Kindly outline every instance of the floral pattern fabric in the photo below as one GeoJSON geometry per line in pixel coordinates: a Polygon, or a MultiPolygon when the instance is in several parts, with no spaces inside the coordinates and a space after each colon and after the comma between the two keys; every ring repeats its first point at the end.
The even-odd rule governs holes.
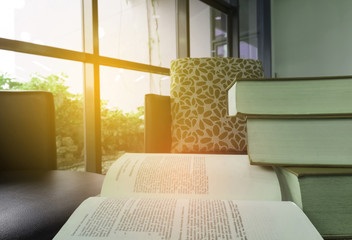
{"type": "Polygon", "coordinates": [[[238,117],[227,117],[227,110],[226,88],[236,79],[241,78],[259,78],[263,77],[263,71],[261,62],[257,60],[233,58],[224,58],[217,57],[213,58],[183,58],[172,61],[170,70],[171,72],[171,92],[170,90],[172,125],[171,123],[172,141],[171,152],[178,153],[195,152],[199,153],[224,152],[246,152],[247,144],[246,119],[238,117]]]}

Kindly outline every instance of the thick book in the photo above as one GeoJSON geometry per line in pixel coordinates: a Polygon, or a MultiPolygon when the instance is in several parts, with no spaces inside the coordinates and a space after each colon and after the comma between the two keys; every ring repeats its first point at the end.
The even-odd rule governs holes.
{"type": "Polygon", "coordinates": [[[320,235],[300,209],[294,204],[287,202],[281,202],[281,195],[277,178],[272,168],[249,165],[248,156],[244,155],[169,154],[125,154],[114,163],[106,175],[100,196],[87,199],[79,206],[54,239],[58,240],[102,239],[253,239],[322,239],[320,235]]]}
{"type": "Polygon", "coordinates": [[[295,202],[301,208],[324,238],[330,238],[335,239],[339,238],[348,239],[352,238],[352,168],[310,168],[288,167],[275,167],[280,184],[283,200],[295,202]]]}
{"type": "Polygon", "coordinates": [[[252,164],[265,165],[298,166],[313,166],[352,167],[352,149],[351,145],[352,139],[352,119],[343,118],[339,119],[322,118],[302,119],[273,119],[269,118],[265,119],[255,118],[247,119],[248,148],[247,151],[252,164]]]}
{"type": "Polygon", "coordinates": [[[348,116],[352,114],[352,76],[341,76],[337,77],[296,78],[247,79],[238,79],[227,89],[228,97],[228,114],[231,115],[243,114],[249,117],[290,117],[303,115],[322,116],[333,116],[337,115],[344,116],[348,116]]]}

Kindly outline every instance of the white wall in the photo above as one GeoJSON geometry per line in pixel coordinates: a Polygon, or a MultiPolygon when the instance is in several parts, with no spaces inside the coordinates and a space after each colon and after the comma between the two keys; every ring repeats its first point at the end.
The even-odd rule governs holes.
{"type": "Polygon", "coordinates": [[[352,0],[271,0],[272,44],[273,76],[282,77],[311,76],[321,76],[352,75],[352,0]]]}

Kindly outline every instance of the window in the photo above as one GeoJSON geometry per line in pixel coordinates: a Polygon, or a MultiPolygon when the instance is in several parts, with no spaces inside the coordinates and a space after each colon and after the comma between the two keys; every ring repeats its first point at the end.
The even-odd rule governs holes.
{"type": "MultiPolygon", "coordinates": [[[[149,93],[168,95],[170,91],[170,83],[169,68],[171,60],[181,56],[175,51],[187,49],[192,44],[192,53],[186,56],[232,56],[232,38],[230,21],[232,17],[223,4],[230,1],[217,0],[208,2],[211,6],[197,0],[190,0],[191,16],[191,41],[186,40],[186,44],[180,47],[179,43],[185,40],[184,35],[176,35],[176,28],[184,27],[180,22],[187,22],[188,1],[164,0],[125,0],[121,1],[105,0],[9,0],[0,2],[0,21],[7,24],[0,24],[0,89],[38,89],[52,91],[55,97],[56,111],[58,165],[60,169],[86,170],[100,173],[102,162],[104,172],[109,161],[125,151],[143,151],[144,94],[149,93]],[[215,7],[216,3],[220,4],[221,8],[215,7]],[[182,3],[185,7],[180,11],[182,3]],[[135,138],[126,140],[128,136],[135,138]]],[[[184,29],[189,32],[188,25],[184,29]]]]}
{"type": "Polygon", "coordinates": [[[239,4],[240,8],[239,19],[240,17],[240,57],[245,58],[258,59],[258,39],[257,16],[257,0],[240,0],[239,4]]]}
{"type": "MultiPolygon", "coordinates": [[[[118,106],[123,116],[128,116],[127,120],[136,121],[140,141],[136,151],[143,151],[143,101],[145,92],[164,93],[169,91],[167,82],[169,70],[159,66],[169,66],[176,53],[175,21],[172,17],[175,13],[175,0],[163,1],[145,0],[111,1],[83,0],[48,1],[44,0],[33,1],[16,0],[1,2],[2,19],[9,25],[2,24],[0,30],[1,64],[0,73],[1,89],[10,89],[47,90],[54,93],[56,113],[58,169],[100,171],[100,145],[102,154],[111,153],[108,138],[113,137],[120,143],[127,136],[120,136],[121,132],[112,131],[113,136],[107,134],[106,128],[117,117],[114,111],[118,106]],[[93,33],[97,25],[99,39],[95,38],[93,33]],[[97,18],[96,9],[99,9],[100,19],[97,18]],[[99,113],[102,119],[96,117],[99,113]],[[101,137],[96,134],[102,132],[101,137]]],[[[118,128],[124,130],[122,122],[115,121],[112,125],[122,125],[118,128]]],[[[124,151],[128,150],[124,144],[119,150],[124,151]]]]}
{"type": "Polygon", "coordinates": [[[83,78],[82,63],[71,61],[32,55],[0,50],[0,90],[43,90],[52,92],[54,96],[55,107],[56,127],[57,165],[58,169],[66,169],[84,171],[84,155],[83,106],[83,78]]]}
{"type": "MultiPolygon", "coordinates": [[[[139,0],[119,1],[105,0],[99,2],[99,49],[101,55],[150,65],[169,67],[171,60],[176,58],[175,4],[174,0],[161,1],[151,0],[139,0]]],[[[101,123],[102,170],[104,173],[111,162],[124,152],[144,152],[144,95],[148,93],[169,94],[170,82],[168,76],[113,67],[100,66],[101,123]]]]}
{"type": "Polygon", "coordinates": [[[190,57],[224,57],[235,56],[232,45],[234,40],[229,29],[233,26],[234,12],[232,7],[227,8],[222,1],[217,2],[213,1],[189,0],[190,22],[190,57]]]}
{"type": "Polygon", "coordinates": [[[227,35],[227,15],[224,13],[220,11],[213,8],[211,8],[211,26],[212,34],[211,38],[212,44],[212,56],[217,57],[228,57],[227,46],[228,46],[227,35]]]}
{"type": "Polygon", "coordinates": [[[232,5],[232,6],[236,6],[236,0],[224,0],[225,2],[232,5]]]}
{"type": "Polygon", "coordinates": [[[120,68],[114,68],[102,66],[100,69],[101,88],[101,125],[102,129],[101,133],[102,145],[102,172],[105,173],[111,163],[125,152],[144,152],[144,95],[153,92],[164,95],[168,95],[170,91],[170,77],[168,76],[128,70],[120,68]]]}
{"type": "Polygon", "coordinates": [[[239,0],[239,37],[240,41],[239,46],[240,47],[239,54],[240,58],[246,58],[257,59],[262,60],[265,77],[271,77],[271,13],[270,0],[263,0],[259,1],[255,0],[239,0]]]}
{"type": "Polygon", "coordinates": [[[4,0],[0,2],[0,22],[2,23],[0,26],[0,37],[34,43],[37,44],[63,48],[72,50],[81,51],[83,47],[82,42],[82,9],[80,0],[61,0],[57,1],[39,0],[4,0]]]}
{"type": "Polygon", "coordinates": [[[99,31],[100,55],[158,66],[169,67],[172,59],[175,59],[176,55],[175,6],[175,0],[126,0],[128,1],[101,0],[99,3],[99,31]]]}

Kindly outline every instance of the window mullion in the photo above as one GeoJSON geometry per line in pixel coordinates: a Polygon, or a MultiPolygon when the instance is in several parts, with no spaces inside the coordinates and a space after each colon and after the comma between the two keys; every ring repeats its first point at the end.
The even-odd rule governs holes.
{"type": "Polygon", "coordinates": [[[228,15],[228,19],[227,17],[228,25],[227,23],[228,29],[228,48],[229,56],[232,57],[239,57],[239,18],[238,7],[235,7],[228,15]]]}
{"type": "Polygon", "coordinates": [[[189,17],[189,0],[176,0],[176,28],[177,34],[176,38],[177,38],[176,44],[177,50],[177,58],[190,57],[190,48],[189,17]]]}
{"type": "Polygon", "coordinates": [[[85,138],[84,142],[85,146],[85,171],[101,173],[101,133],[100,106],[100,94],[99,65],[97,61],[99,54],[98,20],[98,11],[97,7],[98,5],[97,0],[82,0],[83,10],[83,30],[84,52],[93,54],[94,63],[84,63],[84,133],[85,138]]]}

